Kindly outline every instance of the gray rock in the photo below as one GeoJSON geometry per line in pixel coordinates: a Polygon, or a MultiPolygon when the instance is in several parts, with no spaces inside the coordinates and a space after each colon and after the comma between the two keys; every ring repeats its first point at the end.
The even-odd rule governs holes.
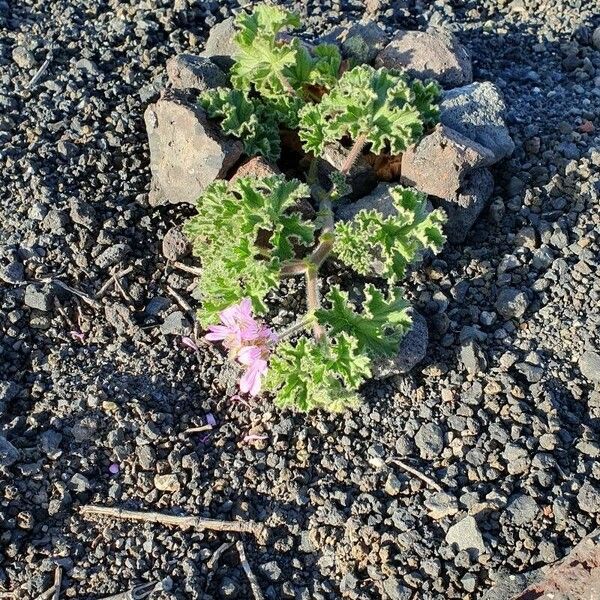
{"type": "Polygon", "coordinates": [[[383,598],[386,600],[410,600],[413,596],[413,590],[405,586],[394,576],[390,576],[384,580],[382,585],[384,594],[383,598]]]}
{"type": "Polygon", "coordinates": [[[383,378],[407,373],[415,367],[425,356],[429,339],[427,323],[424,317],[414,310],[410,310],[413,321],[412,327],[402,340],[397,355],[393,357],[380,357],[374,360],[372,364],[372,372],[374,377],[383,378]]]}
{"type": "Polygon", "coordinates": [[[461,134],[442,124],[438,124],[432,133],[422,138],[419,143],[408,148],[402,157],[402,182],[414,187],[427,194],[441,198],[455,200],[463,184],[467,175],[475,169],[489,165],[494,162],[494,154],[488,149],[461,134]]]}
{"type": "Polygon", "coordinates": [[[436,199],[435,204],[446,212],[447,220],[443,227],[444,232],[448,240],[452,243],[462,243],[465,239],[467,234],[485,208],[494,189],[494,179],[488,168],[481,168],[471,173],[466,179],[456,199],[436,199]]]}
{"type": "Polygon", "coordinates": [[[37,65],[37,63],[32,53],[23,46],[16,46],[12,52],[12,59],[20,68],[25,69],[29,69],[37,65]]]}
{"type": "Polygon", "coordinates": [[[528,307],[529,303],[528,299],[525,293],[515,288],[502,288],[498,296],[495,305],[495,306],[499,313],[506,319],[519,318],[524,314],[528,307]]]}
{"type": "Polygon", "coordinates": [[[396,210],[393,204],[392,198],[389,192],[394,185],[389,183],[380,183],[371,193],[361,198],[355,202],[337,207],[335,213],[337,220],[349,221],[361,210],[367,210],[374,209],[381,213],[385,218],[396,214],[396,210]]]}
{"type": "Polygon", "coordinates": [[[420,427],[415,436],[415,444],[419,449],[421,458],[429,460],[439,457],[444,447],[444,434],[441,428],[436,423],[426,423],[420,427]]]}
{"type": "Polygon", "coordinates": [[[600,513],[600,490],[587,481],[581,486],[581,487],[577,495],[577,501],[580,509],[587,513],[592,514],[600,513]]]}
{"type": "Polygon", "coordinates": [[[338,45],[344,57],[353,59],[360,64],[373,62],[381,50],[383,50],[387,42],[387,36],[385,32],[378,24],[373,21],[354,23],[344,27],[340,26],[335,27],[329,32],[318,40],[321,42],[338,45]]]}
{"type": "Polygon", "coordinates": [[[15,285],[22,284],[25,280],[24,271],[24,267],[22,263],[16,261],[12,261],[0,270],[0,280],[15,285]]]}
{"type": "Polygon", "coordinates": [[[540,510],[538,505],[532,497],[524,494],[520,494],[512,499],[506,507],[506,513],[515,525],[520,526],[533,522],[536,518],[540,510]]]}
{"type": "Polygon", "coordinates": [[[437,520],[443,519],[448,516],[452,516],[458,512],[458,503],[456,498],[445,492],[435,492],[428,497],[424,502],[425,507],[428,509],[430,517],[437,520]]]}
{"type": "Polygon", "coordinates": [[[460,360],[470,375],[474,375],[481,371],[485,370],[487,363],[485,357],[478,344],[474,340],[469,340],[462,344],[460,351],[460,360]]]}
{"type": "Polygon", "coordinates": [[[75,223],[81,225],[90,231],[93,231],[96,225],[96,212],[92,206],[75,199],[70,200],[70,218],[75,223]]]}
{"type": "Polygon", "coordinates": [[[471,83],[472,79],[472,69],[470,56],[466,50],[451,33],[440,30],[431,29],[427,32],[417,31],[397,31],[393,39],[376,58],[375,63],[377,67],[383,66],[405,71],[412,77],[423,79],[436,79],[443,88],[451,88],[471,83]]]}
{"type": "Polygon", "coordinates": [[[203,110],[195,105],[185,103],[181,98],[173,94],[164,94],[157,102],[148,106],[144,115],[150,148],[150,166],[152,174],[152,180],[149,198],[150,205],[185,202],[194,204],[206,187],[216,179],[224,177],[242,155],[242,145],[238,140],[224,139],[215,124],[209,122],[203,110]]]}
{"type": "Polygon", "coordinates": [[[219,592],[223,598],[228,599],[232,599],[239,598],[240,586],[238,582],[228,577],[224,577],[219,585],[219,592]]]}
{"type": "Polygon", "coordinates": [[[260,569],[265,576],[272,581],[278,581],[281,577],[282,572],[279,566],[276,561],[272,561],[260,565],[260,569]]]}
{"type": "Polygon", "coordinates": [[[234,40],[235,30],[233,17],[230,17],[211,27],[209,35],[205,45],[205,49],[200,56],[210,58],[218,67],[227,72],[234,62],[232,56],[237,52],[238,48],[234,40]]]}
{"type": "Polygon", "coordinates": [[[121,243],[117,243],[105,249],[96,259],[96,265],[101,269],[105,269],[115,265],[123,260],[129,253],[131,249],[127,244],[121,243]]]}
{"type": "Polygon", "coordinates": [[[35,284],[28,284],[25,289],[24,300],[25,305],[31,308],[46,312],[51,311],[53,308],[55,294],[53,288],[49,283],[42,286],[35,284]]]}
{"type": "Polygon", "coordinates": [[[165,335],[187,335],[191,334],[192,326],[190,322],[182,311],[177,310],[169,314],[164,320],[160,327],[161,332],[165,335]]]}
{"type": "Polygon", "coordinates": [[[600,50],[600,27],[599,25],[594,31],[592,35],[592,43],[595,49],[600,50]]]}
{"type": "Polygon", "coordinates": [[[19,450],[4,437],[5,436],[0,435],[0,467],[8,467],[15,463],[19,459],[21,454],[19,450]]]}
{"type": "Polygon", "coordinates": [[[175,226],[168,230],[163,239],[162,246],[163,255],[170,261],[177,261],[187,256],[191,253],[192,249],[191,243],[178,226],[175,226]]]}
{"type": "Polygon", "coordinates": [[[181,486],[179,481],[176,475],[172,474],[165,474],[161,475],[156,475],[154,478],[154,485],[157,489],[161,491],[176,492],[180,490],[181,486]]]}
{"type": "Polygon", "coordinates": [[[456,544],[459,550],[465,550],[476,555],[483,554],[486,550],[483,538],[476,521],[473,516],[467,516],[450,527],[446,535],[446,542],[450,545],[456,544]]]}
{"type": "Polygon", "coordinates": [[[477,83],[472,84],[445,92],[440,106],[442,123],[491,150],[494,155],[494,160],[498,161],[512,154],[515,147],[504,121],[506,107],[501,93],[495,85],[489,82],[477,83]]]}
{"type": "Polygon", "coordinates": [[[592,350],[586,350],[579,359],[578,364],[581,372],[584,377],[590,381],[596,383],[600,383],[600,354],[592,350]]]}
{"type": "Polygon", "coordinates": [[[91,489],[92,486],[88,479],[83,475],[79,473],[75,473],[70,480],[70,485],[72,489],[76,492],[85,492],[91,489]]]}
{"type": "Polygon", "coordinates": [[[202,56],[197,56],[184,53],[171,58],[166,62],[166,68],[169,81],[172,87],[179,90],[193,90],[196,92],[201,92],[219,87],[228,86],[228,80],[227,76],[210,58],[202,56]]]}

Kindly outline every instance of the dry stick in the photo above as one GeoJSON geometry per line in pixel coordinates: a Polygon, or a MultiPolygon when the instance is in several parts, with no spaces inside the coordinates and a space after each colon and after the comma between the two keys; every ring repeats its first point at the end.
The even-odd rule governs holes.
{"type": "Polygon", "coordinates": [[[187,429],[182,432],[184,434],[188,434],[199,433],[205,431],[212,430],[213,428],[211,425],[207,424],[205,425],[191,428],[187,429]]]}
{"type": "Polygon", "coordinates": [[[106,281],[97,293],[95,298],[101,298],[106,292],[113,283],[117,283],[118,279],[128,274],[133,270],[133,266],[130,266],[126,268],[112,274],[110,278],[106,281]]]}
{"type": "Polygon", "coordinates": [[[193,529],[197,531],[211,530],[216,531],[228,531],[240,533],[251,533],[259,537],[263,535],[264,525],[253,521],[225,521],[193,516],[181,516],[167,515],[156,512],[137,511],[93,505],[87,505],[79,508],[84,517],[99,515],[113,517],[118,519],[154,523],[177,527],[181,529],[193,529]]]}
{"type": "Polygon", "coordinates": [[[238,540],[236,543],[236,548],[239,554],[242,567],[249,581],[252,592],[254,596],[255,600],[264,600],[264,597],[254,574],[251,569],[246,557],[245,550],[242,542],[238,540]]]}
{"type": "Polygon", "coordinates": [[[204,588],[205,594],[214,576],[215,572],[214,570],[222,554],[232,546],[233,544],[229,542],[225,542],[220,545],[207,562],[206,565],[209,570],[206,580],[204,588]]]}
{"type": "Polygon", "coordinates": [[[170,264],[175,268],[187,272],[198,276],[202,275],[202,269],[198,267],[190,266],[180,262],[175,261],[170,264]]]}
{"type": "Polygon", "coordinates": [[[58,600],[60,595],[62,580],[62,571],[61,567],[57,565],[55,570],[54,581],[54,591],[53,600],[58,600]]]}
{"type": "Polygon", "coordinates": [[[41,66],[28,83],[25,87],[29,89],[36,84],[43,75],[47,69],[53,57],[53,48],[51,47],[48,52],[47,57],[41,66]]]}
{"type": "Polygon", "coordinates": [[[437,491],[443,492],[443,488],[439,484],[429,477],[402,461],[394,458],[389,460],[390,461],[423,481],[431,487],[437,491]]]}
{"type": "Polygon", "coordinates": [[[68,285],[57,279],[49,277],[47,278],[41,278],[37,280],[43,283],[52,283],[73,294],[77,296],[93,308],[97,310],[102,308],[102,305],[91,297],[84,293],[68,285]]]}
{"type": "Polygon", "coordinates": [[[193,310],[189,304],[174,290],[169,286],[167,286],[167,290],[175,299],[180,306],[182,308],[186,311],[191,314],[195,320],[195,315],[193,310]]]}

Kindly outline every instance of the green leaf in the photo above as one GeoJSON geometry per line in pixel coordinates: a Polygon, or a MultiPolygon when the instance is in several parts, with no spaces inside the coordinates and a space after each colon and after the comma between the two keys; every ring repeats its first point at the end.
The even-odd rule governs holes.
{"type": "Polygon", "coordinates": [[[387,299],[374,285],[368,285],[365,290],[365,300],[362,306],[362,313],[357,313],[348,298],[347,293],[342,291],[336,286],[332,287],[326,297],[332,306],[327,309],[321,308],[315,313],[318,321],[329,328],[331,335],[336,336],[341,333],[345,333],[354,337],[357,341],[358,352],[365,352],[370,356],[392,355],[396,354],[401,340],[410,328],[412,321],[408,312],[409,303],[404,299],[400,289],[395,288],[387,299]]]}
{"type": "Polygon", "coordinates": [[[241,139],[244,145],[245,152],[250,156],[260,154],[269,160],[274,161],[280,156],[279,115],[277,107],[268,107],[259,99],[249,97],[247,93],[237,90],[226,88],[217,88],[203,93],[198,100],[211,118],[222,118],[221,127],[224,133],[241,139]]]}
{"type": "Polygon", "coordinates": [[[396,71],[381,68],[376,70],[368,65],[360,65],[344,73],[329,93],[324,95],[319,104],[306,106],[300,113],[300,137],[305,143],[305,149],[316,154],[321,154],[326,144],[348,136],[354,140],[363,136],[377,155],[385,150],[395,154],[402,152],[422,135],[424,126],[432,123],[437,113],[433,103],[438,99],[433,86],[425,86],[420,82],[409,83],[405,77],[396,71]]]}
{"type": "Polygon", "coordinates": [[[263,300],[269,292],[278,286],[282,261],[295,257],[294,243],[308,246],[314,244],[314,225],[303,220],[295,208],[300,198],[308,196],[309,191],[306,185],[297,180],[286,180],[282,175],[263,178],[240,178],[232,184],[224,181],[216,181],[206,189],[197,204],[197,214],[187,222],[184,229],[192,243],[194,254],[200,258],[203,268],[199,283],[199,289],[202,305],[199,315],[202,325],[213,323],[217,312],[245,297],[251,298],[256,312],[263,313],[267,310],[263,300]],[[267,239],[267,244],[259,245],[260,239],[267,239]]]}
{"type": "Polygon", "coordinates": [[[445,239],[442,230],[442,225],[446,220],[446,215],[442,210],[438,209],[428,213],[426,206],[426,195],[411,188],[397,186],[389,190],[397,213],[386,218],[375,209],[359,211],[350,222],[338,222],[335,226],[335,238],[333,250],[343,262],[362,275],[371,276],[375,274],[385,277],[393,284],[405,275],[406,266],[418,259],[423,250],[428,249],[436,253],[440,251],[445,239]],[[377,265],[378,269],[374,272],[373,265],[377,265]]]}
{"type": "Polygon", "coordinates": [[[280,342],[271,358],[265,386],[276,395],[276,404],[283,407],[294,407],[303,411],[319,408],[334,412],[342,410],[359,402],[359,398],[355,391],[371,374],[369,367],[370,361],[368,357],[357,352],[357,340],[342,332],[335,340],[317,342],[311,339],[301,338],[295,346],[288,342],[280,342]]]}

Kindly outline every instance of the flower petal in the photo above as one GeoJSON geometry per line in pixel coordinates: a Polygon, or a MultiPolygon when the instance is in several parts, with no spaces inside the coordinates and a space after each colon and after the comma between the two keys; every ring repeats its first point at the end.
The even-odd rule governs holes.
{"type": "Polygon", "coordinates": [[[238,361],[242,364],[249,366],[253,365],[256,361],[260,359],[262,353],[260,348],[256,346],[244,346],[239,352],[237,356],[238,361]]]}

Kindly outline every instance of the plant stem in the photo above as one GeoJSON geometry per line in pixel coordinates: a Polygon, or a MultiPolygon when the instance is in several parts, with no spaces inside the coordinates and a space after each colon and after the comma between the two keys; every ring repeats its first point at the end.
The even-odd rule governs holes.
{"type": "Polygon", "coordinates": [[[311,325],[314,321],[313,315],[309,313],[302,319],[296,322],[285,329],[281,332],[277,334],[277,340],[278,342],[288,337],[289,337],[311,325]]]}
{"type": "MultiPolygon", "coordinates": [[[[318,267],[315,265],[311,265],[306,271],[306,283],[307,305],[309,314],[313,314],[321,307],[318,277],[318,267]]],[[[321,340],[325,334],[325,330],[316,320],[313,324],[313,335],[317,341],[321,340]]]]}
{"type": "Polygon", "coordinates": [[[283,86],[287,93],[293,96],[296,95],[296,91],[292,86],[289,81],[282,73],[278,73],[278,78],[280,82],[283,86]]]}
{"type": "Polygon", "coordinates": [[[281,277],[287,277],[299,275],[303,275],[306,271],[307,267],[306,261],[302,260],[295,259],[287,261],[282,265],[281,272],[281,277]]]}
{"type": "Polygon", "coordinates": [[[366,135],[359,135],[356,139],[353,145],[340,170],[341,174],[347,175],[358,158],[367,141],[366,135]]]}

